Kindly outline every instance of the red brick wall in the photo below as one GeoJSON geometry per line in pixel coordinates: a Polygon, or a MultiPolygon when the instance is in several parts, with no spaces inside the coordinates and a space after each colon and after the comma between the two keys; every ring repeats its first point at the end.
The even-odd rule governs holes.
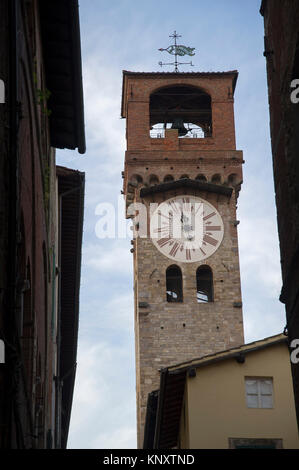
{"type": "Polygon", "coordinates": [[[212,100],[213,139],[209,142],[213,149],[230,150],[235,150],[235,140],[234,117],[232,91],[232,76],[220,75],[216,75],[212,78],[203,77],[199,78],[193,77],[171,77],[155,78],[154,76],[150,78],[139,76],[128,77],[125,90],[126,94],[124,99],[126,104],[127,132],[127,146],[128,150],[151,149],[151,140],[149,134],[149,105],[150,95],[155,91],[162,87],[169,86],[173,84],[197,86],[210,95],[212,100]]]}

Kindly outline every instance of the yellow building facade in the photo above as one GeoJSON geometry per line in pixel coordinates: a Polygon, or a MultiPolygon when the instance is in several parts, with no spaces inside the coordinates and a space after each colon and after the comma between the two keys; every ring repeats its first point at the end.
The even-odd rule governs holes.
{"type": "MultiPolygon", "coordinates": [[[[286,337],[282,335],[276,336],[187,362],[161,371],[161,380],[157,403],[154,437],[152,441],[153,448],[209,449],[266,448],[299,449],[299,444],[289,354],[286,337]]],[[[146,424],[145,447],[150,447],[149,419],[146,424]]]]}

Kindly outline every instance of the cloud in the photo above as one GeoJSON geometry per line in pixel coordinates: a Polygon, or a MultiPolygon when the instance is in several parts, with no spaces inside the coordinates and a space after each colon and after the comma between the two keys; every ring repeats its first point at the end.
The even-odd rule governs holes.
{"type": "Polygon", "coordinates": [[[256,284],[265,296],[278,299],[282,283],[279,259],[279,252],[276,223],[272,218],[260,217],[247,217],[241,221],[239,233],[240,247],[240,261],[243,281],[248,285],[256,284]]]}
{"type": "Polygon", "coordinates": [[[108,154],[98,155],[99,161],[105,164],[107,170],[113,170],[113,165],[111,165],[110,156],[115,160],[118,156],[121,164],[125,149],[125,134],[124,130],[125,122],[120,119],[120,112],[121,71],[114,67],[107,66],[107,63],[102,63],[98,55],[92,55],[87,59],[84,69],[84,79],[85,99],[87,135],[90,147],[95,149],[104,147],[108,154]]]}
{"type": "Polygon", "coordinates": [[[121,347],[116,344],[112,347],[100,339],[97,345],[90,345],[88,341],[81,341],[78,356],[78,364],[71,420],[71,430],[69,439],[68,448],[136,448],[136,426],[133,412],[135,400],[135,384],[132,373],[133,353],[127,346],[121,347]]]}
{"type": "Polygon", "coordinates": [[[103,240],[98,243],[89,243],[84,246],[83,251],[83,265],[90,268],[98,271],[104,275],[111,274],[111,273],[117,276],[124,274],[131,274],[133,269],[133,263],[132,254],[130,251],[131,246],[129,240],[122,240],[118,239],[113,241],[103,240]]]}
{"type": "Polygon", "coordinates": [[[129,426],[113,431],[109,435],[104,431],[97,436],[93,439],[91,444],[92,448],[109,449],[132,449],[136,448],[136,431],[135,426],[129,427],[129,426]]]}
{"type": "Polygon", "coordinates": [[[132,292],[127,292],[123,293],[119,292],[117,296],[104,296],[101,298],[96,298],[96,295],[83,300],[81,312],[80,334],[87,342],[89,339],[89,344],[97,344],[96,341],[100,338],[104,338],[112,343],[117,341],[127,342],[133,340],[134,301],[132,292]]]}
{"type": "Polygon", "coordinates": [[[57,162],[86,172],[85,214],[81,288],[78,364],[69,439],[69,448],[132,448],[136,447],[133,303],[133,263],[129,240],[101,240],[96,238],[95,227],[98,217],[95,213],[96,204],[103,202],[114,203],[122,185],[121,172],[123,168],[125,148],[125,121],[120,118],[122,69],[142,71],[159,69],[158,62],[165,59],[158,51],[158,47],[166,47],[169,41],[168,35],[176,28],[196,51],[194,71],[200,70],[226,70],[238,67],[240,71],[235,96],[235,111],[238,148],[245,150],[244,183],[239,200],[239,239],[244,321],[247,342],[280,332],[284,324],[284,307],[278,300],[280,285],[280,271],[269,135],[265,65],[262,58],[263,46],[262,20],[259,14],[259,1],[244,2],[230,1],[228,7],[220,0],[207,4],[192,1],[192,15],[177,2],[166,0],[161,3],[141,2],[123,0],[107,3],[89,0],[80,4],[87,153],[83,157],[75,152],[57,151],[57,162]],[[212,21],[214,34],[207,40],[212,21]]]}

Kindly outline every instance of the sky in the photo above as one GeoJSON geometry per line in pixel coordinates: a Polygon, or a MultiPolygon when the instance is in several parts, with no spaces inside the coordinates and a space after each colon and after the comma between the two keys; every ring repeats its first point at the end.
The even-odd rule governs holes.
{"type": "MultiPolygon", "coordinates": [[[[155,72],[161,70],[158,61],[169,61],[168,55],[157,50],[173,43],[169,37],[175,29],[181,36],[180,43],[195,48],[196,55],[192,59],[194,67],[182,66],[179,71],[218,71],[239,70],[239,75],[235,95],[235,117],[237,149],[244,152],[243,183],[238,202],[238,228],[245,341],[249,342],[283,332],[285,324],[284,306],[278,301],[281,287],[280,261],[276,219],[269,127],[268,101],[264,42],[263,19],[259,13],[260,0],[190,0],[186,2],[174,0],[111,0],[80,0],[80,15],[87,152],[83,156],[73,151],[57,150],[57,164],[84,171],[86,180],[78,353],[78,364],[68,445],[70,449],[91,449],[136,448],[135,365],[134,349],[133,272],[130,238],[98,239],[96,232],[100,204],[109,203],[117,207],[122,186],[121,173],[124,165],[125,139],[125,120],[120,118],[122,83],[122,70],[155,72]]],[[[124,222],[124,210],[116,210],[115,218],[124,222]]],[[[172,71],[172,67],[164,67],[164,71],[172,71]]]]}

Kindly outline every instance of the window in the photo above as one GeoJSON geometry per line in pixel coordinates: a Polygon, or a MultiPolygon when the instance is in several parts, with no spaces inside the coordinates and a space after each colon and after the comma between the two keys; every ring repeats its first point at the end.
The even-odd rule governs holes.
{"type": "Polygon", "coordinates": [[[247,408],[273,408],[273,382],[272,378],[257,378],[247,377],[246,379],[245,377],[246,396],[247,408]]]}
{"type": "Polygon", "coordinates": [[[283,443],[282,439],[270,439],[242,438],[229,438],[229,448],[232,449],[283,449],[283,443]]]}
{"type": "Polygon", "coordinates": [[[197,302],[202,303],[213,302],[213,276],[211,268],[208,266],[202,266],[197,269],[196,275],[197,289],[197,302]]]}
{"type": "Polygon", "coordinates": [[[182,276],[181,269],[177,266],[173,265],[168,268],[166,272],[166,288],[167,302],[182,302],[183,300],[182,280],[182,276]]]}

